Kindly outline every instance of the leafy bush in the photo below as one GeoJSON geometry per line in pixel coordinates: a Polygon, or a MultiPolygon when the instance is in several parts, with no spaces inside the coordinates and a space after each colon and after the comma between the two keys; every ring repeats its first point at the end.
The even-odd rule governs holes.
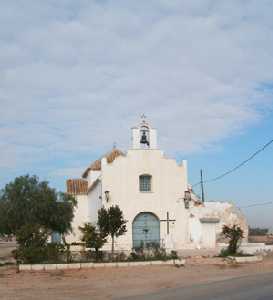
{"type": "Polygon", "coordinates": [[[99,229],[103,236],[104,237],[110,236],[112,241],[111,252],[113,258],[114,252],[114,239],[128,232],[126,226],[127,220],[124,219],[123,213],[117,204],[116,206],[111,206],[107,209],[103,206],[98,212],[98,225],[99,229]]]}
{"type": "Polygon", "coordinates": [[[56,256],[58,251],[52,246],[47,247],[47,241],[52,232],[57,232],[61,234],[65,234],[72,231],[71,224],[74,214],[74,209],[76,202],[73,196],[62,193],[57,193],[55,189],[49,187],[48,183],[44,181],[39,181],[38,177],[25,175],[27,176],[16,177],[14,181],[9,183],[5,187],[0,193],[0,236],[6,236],[15,237],[19,245],[16,251],[12,251],[14,256],[18,262],[29,263],[36,263],[48,260],[48,255],[56,256]]]}
{"type": "Polygon", "coordinates": [[[179,258],[177,252],[178,251],[171,251],[171,258],[174,259],[178,259],[179,258]]]}
{"type": "Polygon", "coordinates": [[[65,259],[66,261],[66,249],[65,245],[58,243],[50,243],[46,245],[46,250],[45,248],[46,254],[46,258],[45,256],[46,261],[50,263],[51,261],[52,263],[63,262],[65,259]]]}
{"type": "Polygon", "coordinates": [[[30,225],[25,225],[20,228],[16,233],[17,239],[19,246],[13,253],[14,257],[18,262],[27,263],[37,263],[42,261],[46,259],[46,246],[48,234],[46,231],[41,230],[40,225],[32,225],[28,224],[30,225]]]}
{"type": "Polygon", "coordinates": [[[224,225],[223,228],[222,232],[225,237],[229,239],[229,244],[227,250],[230,256],[236,254],[240,245],[240,241],[242,240],[243,236],[243,231],[240,227],[239,225],[234,225],[231,227],[224,225]]]}
{"type": "Polygon", "coordinates": [[[164,260],[162,261],[169,259],[169,256],[167,254],[165,249],[163,248],[155,248],[154,254],[153,254],[151,258],[157,260],[164,260]]]}
{"type": "Polygon", "coordinates": [[[96,255],[95,258],[97,260],[101,260],[102,258],[101,254],[100,254],[99,250],[106,242],[106,238],[105,234],[102,233],[100,229],[96,228],[95,226],[90,223],[85,223],[83,227],[79,227],[80,232],[81,230],[82,235],[81,239],[85,244],[87,248],[94,248],[95,250],[96,255]]]}
{"type": "Polygon", "coordinates": [[[123,262],[127,261],[127,257],[125,253],[123,252],[121,252],[115,255],[115,261],[118,262],[123,262]]]}
{"type": "Polygon", "coordinates": [[[219,257],[226,257],[230,255],[228,248],[225,248],[221,249],[221,251],[219,255],[219,257]]]}
{"type": "Polygon", "coordinates": [[[146,259],[145,255],[143,254],[145,253],[137,252],[131,252],[128,258],[126,259],[129,261],[145,261],[146,259]]]}
{"type": "Polygon", "coordinates": [[[53,262],[65,261],[66,248],[65,245],[57,243],[47,243],[48,232],[43,230],[37,225],[26,225],[21,228],[17,233],[17,240],[19,245],[17,249],[12,252],[15,259],[20,263],[30,263],[53,262]]]}
{"type": "Polygon", "coordinates": [[[147,249],[139,248],[134,250],[136,251],[131,252],[129,258],[128,256],[128,261],[150,261],[159,260],[164,261],[172,259],[178,259],[178,256],[176,251],[173,251],[169,254],[167,254],[165,249],[164,248],[156,247],[154,248],[147,249]]]}

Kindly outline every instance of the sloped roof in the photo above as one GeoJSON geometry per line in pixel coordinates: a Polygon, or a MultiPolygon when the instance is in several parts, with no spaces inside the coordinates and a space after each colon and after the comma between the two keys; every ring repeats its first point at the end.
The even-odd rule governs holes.
{"type": "Polygon", "coordinates": [[[83,194],[87,194],[88,192],[88,183],[86,180],[82,179],[70,179],[66,181],[67,189],[67,193],[75,195],[83,194]]]}
{"type": "MultiPolygon", "coordinates": [[[[109,152],[102,156],[102,157],[106,157],[107,161],[107,163],[111,163],[119,156],[125,156],[125,155],[121,150],[114,148],[109,152]]],[[[82,175],[83,178],[85,178],[88,176],[88,172],[91,170],[93,171],[97,171],[101,170],[101,159],[97,159],[99,160],[94,161],[84,172],[82,175]]]]}
{"type": "Polygon", "coordinates": [[[98,179],[95,180],[88,189],[88,193],[92,191],[97,185],[100,181],[99,177],[98,179]]]}

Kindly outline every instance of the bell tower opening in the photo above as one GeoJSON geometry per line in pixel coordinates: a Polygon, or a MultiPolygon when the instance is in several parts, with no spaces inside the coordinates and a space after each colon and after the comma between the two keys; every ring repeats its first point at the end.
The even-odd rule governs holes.
{"type": "Polygon", "coordinates": [[[144,123],[145,124],[141,125],[140,132],[140,141],[141,147],[145,149],[147,146],[149,149],[150,145],[150,136],[149,131],[150,131],[148,126],[144,123]]]}
{"type": "Polygon", "coordinates": [[[142,114],[140,124],[137,126],[132,128],[132,149],[157,149],[157,136],[156,129],[152,128],[148,122],[147,123],[146,116],[142,114]]]}

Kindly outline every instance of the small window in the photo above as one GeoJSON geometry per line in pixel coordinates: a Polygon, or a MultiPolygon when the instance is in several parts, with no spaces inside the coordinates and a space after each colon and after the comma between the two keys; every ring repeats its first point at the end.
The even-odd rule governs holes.
{"type": "Polygon", "coordinates": [[[139,177],[139,188],[141,192],[150,192],[151,190],[151,180],[152,176],[150,175],[142,175],[140,176],[139,177]]]}

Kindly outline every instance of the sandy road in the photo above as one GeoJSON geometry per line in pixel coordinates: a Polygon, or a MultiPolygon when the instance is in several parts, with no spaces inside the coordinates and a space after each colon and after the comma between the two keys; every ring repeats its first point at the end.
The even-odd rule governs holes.
{"type": "Polygon", "coordinates": [[[185,287],[190,287],[197,284],[205,284],[255,274],[265,274],[273,271],[273,258],[271,257],[261,263],[241,266],[231,266],[224,263],[219,259],[192,259],[186,267],[177,268],[173,266],[155,266],[123,268],[103,268],[84,270],[73,270],[49,272],[22,272],[17,275],[14,267],[0,267],[0,299],[16,300],[18,299],[29,300],[33,299],[46,300],[52,299],[60,300],[79,299],[83,300],[112,299],[150,293],[155,293],[162,290],[185,287]]]}
{"type": "Polygon", "coordinates": [[[258,274],[236,278],[228,279],[205,284],[197,284],[192,286],[167,289],[159,291],[155,293],[149,293],[145,295],[140,295],[124,298],[122,300],[179,300],[200,300],[198,299],[207,300],[273,300],[273,271],[272,273],[258,274]]]}

